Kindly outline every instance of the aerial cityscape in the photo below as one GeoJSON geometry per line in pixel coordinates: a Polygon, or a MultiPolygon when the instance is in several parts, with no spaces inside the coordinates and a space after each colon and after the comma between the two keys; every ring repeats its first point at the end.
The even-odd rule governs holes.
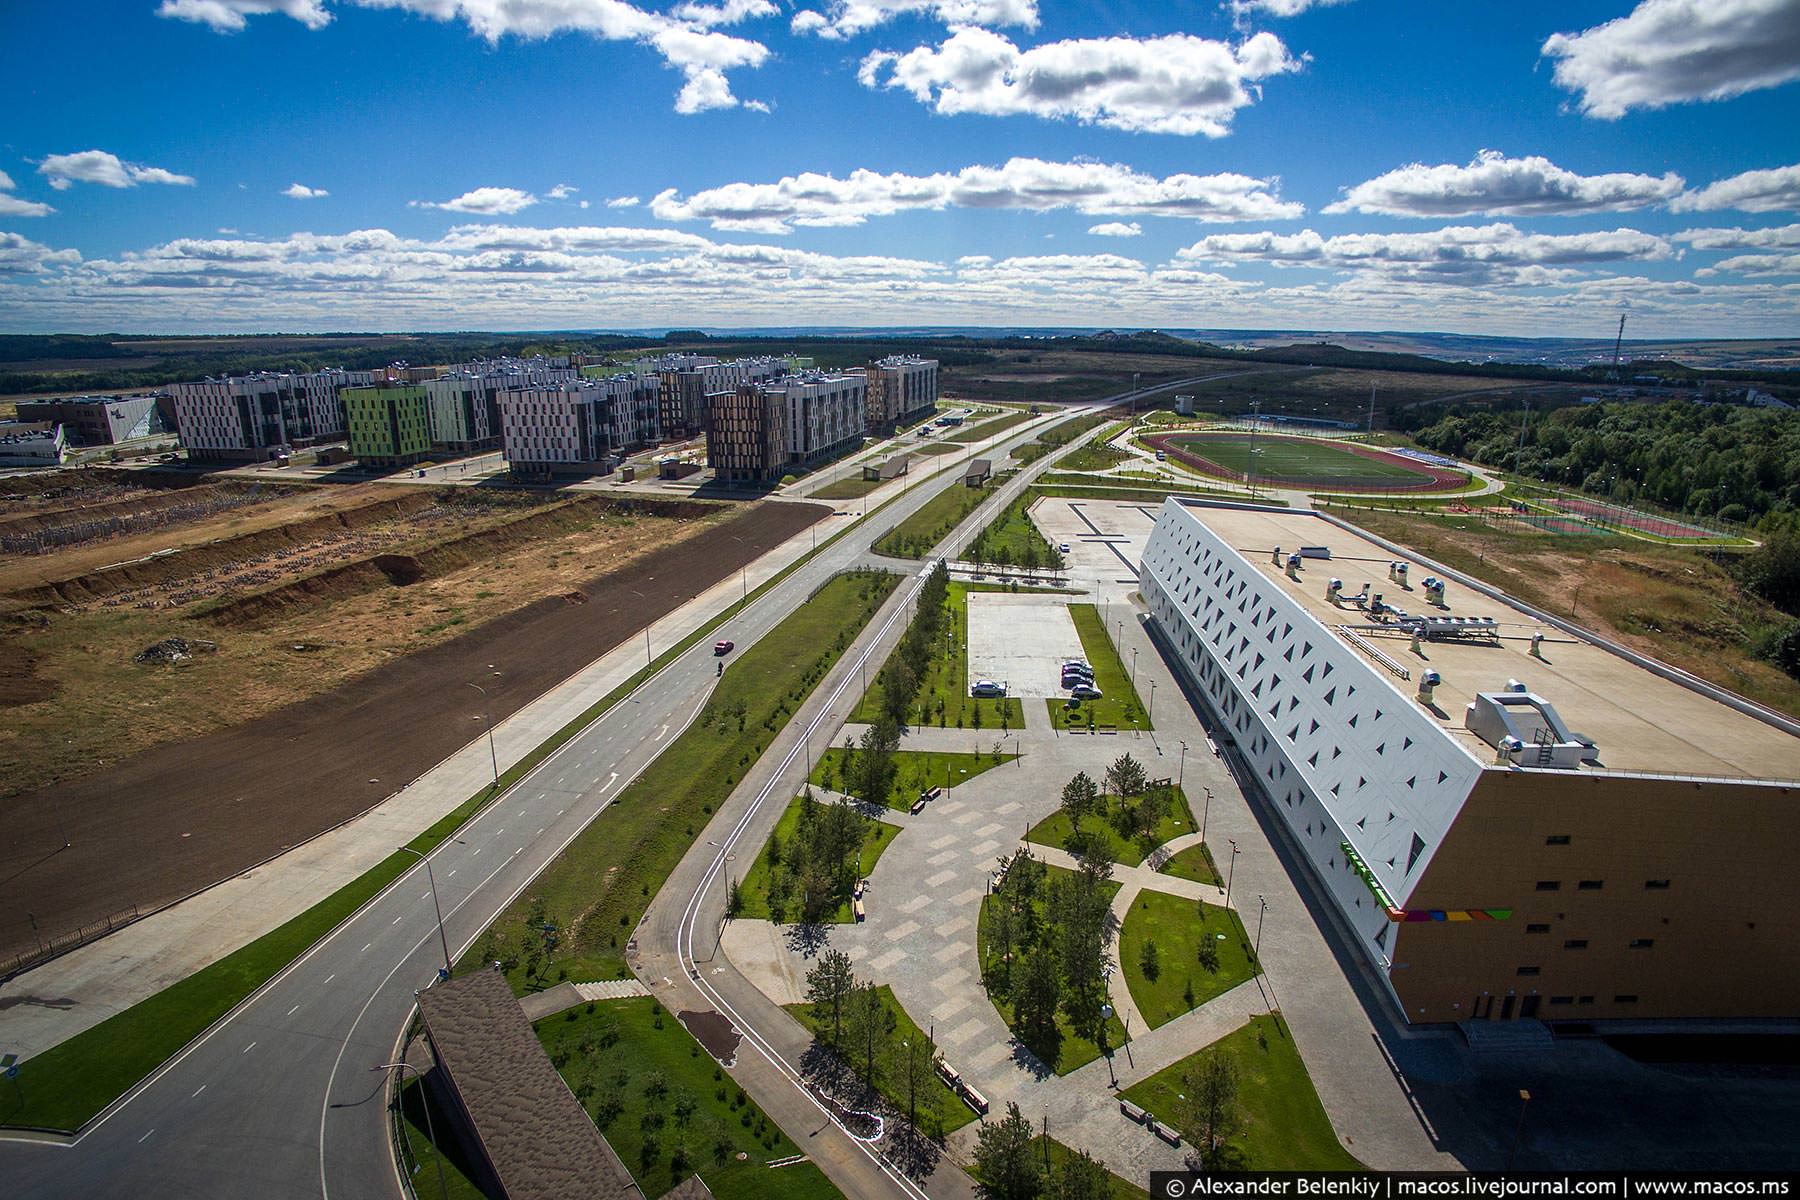
{"type": "Polygon", "coordinates": [[[1800,0],[1622,0],[1488,7],[1391,0],[1244,0],[1126,8],[1021,0],[90,0],[0,14],[0,725],[0,1179],[20,1198],[1056,1200],[1204,1195],[1790,1195],[1800,1154],[1800,879],[1787,846],[1800,780],[1800,0]]]}

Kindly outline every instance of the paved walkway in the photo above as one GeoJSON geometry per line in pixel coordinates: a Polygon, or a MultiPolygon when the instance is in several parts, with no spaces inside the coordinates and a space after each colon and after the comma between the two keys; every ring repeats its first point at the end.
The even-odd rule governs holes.
{"type": "MultiPolygon", "coordinates": [[[[283,923],[367,871],[483,788],[493,771],[486,738],[476,738],[377,807],[273,860],[10,981],[0,991],[0,1014],[6,1048],[29,1059],[184,978],[283,923]]],[[[495,727],[494,748],[503,772],[643,666],[649,653],[661,653],[737,601],[746,585],[753,589],[810,550],[816,535],[809,529],[749,565],[746,580],[726,579],[651,626],[648,652],[643,634],[631,638],[495,727]]],[[[821,542],[852,520],[845,515],[820,521],[816,539],[821,542]]]]}

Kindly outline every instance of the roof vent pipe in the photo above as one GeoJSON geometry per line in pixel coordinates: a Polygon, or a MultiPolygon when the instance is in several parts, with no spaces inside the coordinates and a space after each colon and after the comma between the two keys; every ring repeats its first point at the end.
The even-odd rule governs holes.
{"type": "Polygon", "coordinates": [[[1421,674],[1416,696],[1420,702],[1428,706],[1432,705],[1435,689],[1441,684],[1441,674],[1435,670],[1427,670],[1421,674]]]}

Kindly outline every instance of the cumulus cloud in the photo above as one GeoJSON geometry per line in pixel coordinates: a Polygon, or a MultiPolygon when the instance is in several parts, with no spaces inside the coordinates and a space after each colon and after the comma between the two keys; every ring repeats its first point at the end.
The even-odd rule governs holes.
{"type": "Polygon", "coordinates": [[[88,150],[74,153],[47,156],[39,165],[38,171],[47,178],[53,189],[66,190],[78,182],[92,183],[115,188],[130,188],[146,183],[191,186],[196,183],[192,177],[175,173],[160,167],[146,166],[124,162],[112,153],[100,150],[88,150]]]}
{"type": "Polygon", "coordinates": [[[1674,201],[1670,206],[1677,211],[1709,211],[1725,209],[1753,212],[1800,211],[1800,164],[1785,167],[1748,171],[1685,194],[1674,201]]]}
{"type": "Polygon", "coordinates": [[[1090,235],[1120,238],[1129,238],[1141,236],[1142,232],[1141,225],[1137,222],[1124,223],[1120,222],[1107,222],[1090,226],[1087,231],[1090,235]]]}
{"type": "Polygon", "coordinates": [[[295,182],[282,192],[282,195],[296,199],[310,199],[327,197],[330,192],[321,188],[315,188],[295,182]]]}
{"type": "Polygon", "coordinates": [[[1212,235],[1178,251],[1177,260],[1218,263],[1257,261],[1280,267],[1310,267],[1336,270],[1368,268],[1404,276],[1502,282],[1517,279],[1519,271],[1576,268],[1625,261],[1655,261],[1673,257],[1674,249],[1665,239],[1629,228],[1554,236],[1525,232],[1510,224],[1498,223],[1479,227],[1453,226],[1413,233],[1353,234],[1325,237],[1310,229],[1287,235],[1266,231],[1212,235]]]}
{"type": "Polygon", "coordinates": [[[1242,22],[1258,14],[1265,14],[1272,17],[1285,18],[1296,16],[1312,8],[1327,7],[1348,2],[1346,0],[1229,0],[1227,6],[1237,20],[1242,22]]]}
{"type": "Polygon", "coordinates": [[[1672,235],[1673,240],[1684,242],[1696,250],[1800,248],[1800,223],[1785,226],[1751,230],[1739,228],[1702,228],[1683,230],[1672,235]]]}
{"type": "Polygon", "coordinates": [[[937,20],[949,26],[1014,26],[1035,30],[1039,20],[1037,0],[834,0],[822,11],[808,9],[797,12],[790,22],[790,31],[797,35],[811,34],[835,40],[859,35],[903,15],[917,15],[937,20]]]}
{"type": "Polygon", "coordinates": [[[1708,277],[1726,274],[1732,274],[1749,277],[1800,275],[1800,253],[1792,254],[1750,255],[1737,256],[1725,259],[1707,268],[1702,268],[1694,273],[1699,277],[1708,277]]]}
{"type": "Polygon", "coordinates": [[[1141,39],[1121,37],[1057,41],[1022,50],[1004,36],[983,28],[957,28],[939,47],[921,46],[904,53],[877,51],[863,58],[858,77],[864,86],[902,89],[942,114],[1031,115],[1133,131],[1225,137],[1238,110],[1257,101],[1259,80],[1299,70],[1302,64],[1273,33],[1259,33],[1236,45],[1183,34],[1141,39]]]}
{"type": "Polygon", "coordinates": [[[620,209],[634,207],[641,203],[640,197],[633,195],[624,195],[611,198],[606,201],[606,207],[613,209],[620,209]]]}
{"type": "Polygon", "coordinates": [[[81,261],[81,255],[73,249],[55,250],[15,233],[0,232],[0,276],[43,273],[48,267],[73,265],[81,261]]]}
{"type": "Polygon", "coordinates": [[[31,217],[44,216],[56,211],[46,203],[25,200],[8,194],[15,189],[15,181],[5,172],[0,170],[0,216],[31,217]]]}
{"type": "Polygon", "coordinates": [[[579,191],[577,187],[566,184],[557,184],[546,193],[546,199],[559,200],[569,198],[579,191]]]}
{"type": "Polygon", "coordinates": [[[516,188],[487,186],[474,189],[447,201],[437,202],[415,200],[410,202],[410,206],[439,209],[455,212],[485,215],[508,215],[516,213],[539,202],[533,194],[516,188]]]}
{"type": "Polygon", "coordinates": [[[671,188],[651,200],[652,213],[663,220],[707,220],[717,229],[774,234],[790,233],[795,226],[857,226],[869,219],[911,210],[955,207],[1044,211],[1067,208],[1094,215],[1179,217],[1209,222],[1284,219],[1302,215],[1303,206],[1279,199],[1276,181],[1233,174],[1150,176],[1119,164],[1015,158],[998,167],[979,165],[923,176],[858,169],[841,179],[829,174],[804,173],[768,183],[731,183],[682,198],[671,188]]]}
{"type": "Polygon", "coordinates": [[[1612,121],[1635,109],[1654,109],[1688,101],[1716,101],[1800,79],[1800,0],[1643,0],[1628,15],[1574,34],[1557,33],[1545,41],[1540,53],[1555,61],[1553,77],[1557,85],[1579,94],[1579,107],[1584,114],[1612,121]]]}
{"type": "MultiPolygon", "coordinates": [[[[717,4],[689,2],[671,13],[651,12],[622,0],[339,0],[340,5],[394,9],[441,21],[459,20],[491,45],[504,38],[543,39],[567,32],[584,33],[601,40],[634,42],[649,47],[686,78],[675,107],[678,112],[691,113],[738,104],[723,73],[732,68],[761,66],[770,53],[763,43],[718,32],[714,27],[774,12],[770,0],[724,0],[717,4]]],[[[282,13],[317,31],[334,19],[324,0],[164,0],[158,15],[204,24],[221,33],[242,31],[249,16],[282,13]]]]}
{"type": "Polygon", "coordinates": [[[1343,198],[1323,209],[1328,214],[1359,212],[1396,216],[1441,218],[1474,215],[1517,216],[1563,215],[1633,209],[1671,200],[1683,191],[1684,179],[1671,172],[1659,177],[1625,172],[1585,176],[1565,169],[1537,155],[1512,160],[1499,151],[1483,150],[1468,166],[1409,164],[1347,189],[1343,198]]]}

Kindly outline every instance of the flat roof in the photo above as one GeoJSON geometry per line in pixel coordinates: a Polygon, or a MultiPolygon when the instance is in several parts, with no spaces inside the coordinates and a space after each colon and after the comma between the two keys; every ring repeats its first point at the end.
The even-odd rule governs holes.
{"type": "Polygon", "coordinates": [[[497,971],[483,968],[420,992],[419,1006],[439,1065],[446,1071],[508,1200],[643,1200],[632,1177],[553,1066],[506,981],[497,971]]]}
{"type": "Polygon", "coordinates": [[[1435,694],[1439,725],[1480,761],[1492,763],[1495,749],[1464,726],[1465,709],[1478,692],[1500,692],[1514,678],[1553,705],[1571,730],[1594,740],[1599,750],[1598,770],[1789,781],[1800,779],[1800,738],[1536,618],[1509,599],[1495,599],[1448,577],[1444,610],[1425,603],[1424,576],[1447,577],[1442,567],[1422,567],[1417,558],[1395,554],[1363,534],[1340,527],[1316,513],[1189,504],[1185,510],[1216,533],[1338,637],[1337,626],[1348,626],[1413,673],[1411,682],[1378,668],[1378,673],[1412,705],[1421,671],[1437,670],[1443,679],[1435,694]],[[1416,655],[1406,634],[1370,632],[1376,622],[1350,602],[1365,582],[1387,602],[1411,614],[1493,618],[1498,624],[1499,644],[1449,640],[1427,641],[1416,655]],[[1297,583],[1271,557],[1278,545],[1283,559],[1304,547],[1328,548],[1330,559],[1304,558],[1297,583]],[[1388,567],[1399,558],[1411,566],[1406,589],[1388,579],[1388,567]],[[1346,602],[1339,606],[1325,600],[1327,582],[1341,578],[1346,602]],[[1530,654],[1531,634],[1544,634],[1542,659],[1530,654]]]}

